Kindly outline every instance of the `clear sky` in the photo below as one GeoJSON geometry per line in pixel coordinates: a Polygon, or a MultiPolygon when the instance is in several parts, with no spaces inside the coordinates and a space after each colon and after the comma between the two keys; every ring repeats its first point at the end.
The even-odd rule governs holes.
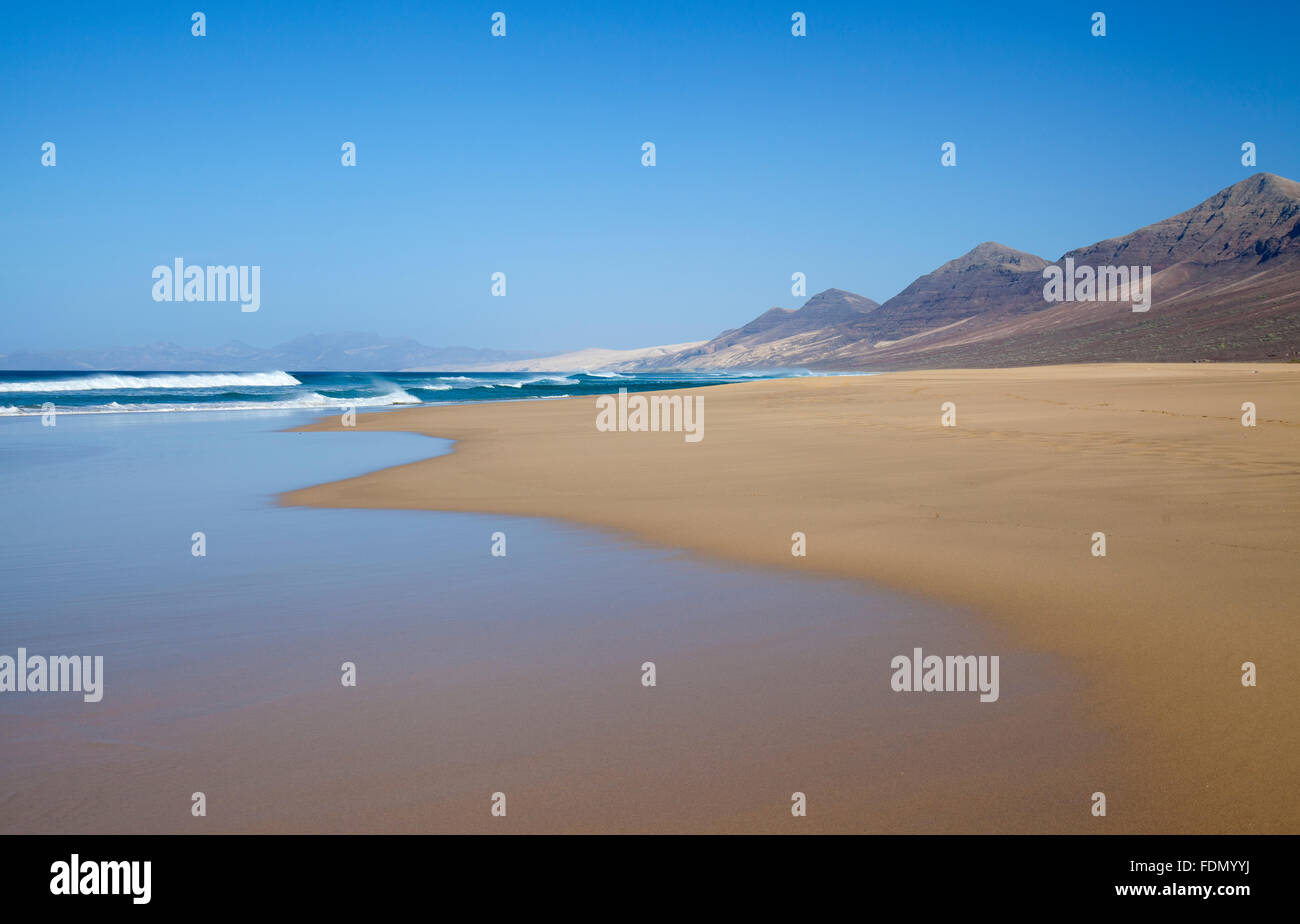
{"type": "Polygon", "coordinates": [[[809,294],[834,285],[883,301],[920,275],[988,239],[1051,258],[1174,214],[1260,169],[1300,180],[1300,4],[1093,3],[828,3],[520,2],[128,3],[6,4],[0,36],[0,351],[126,345],[167,340],[199,348],[237,339],[262,347],[302,334],[358,329],[445,345],[552,351],[592,346],[624,348],[708,338],[775,305],[794,307],[790,273],[807,273],[809,294]],[[151,269],[179,257],[188,263],[261,265],[261,310],[244,314],[236,304],[153,302],[151,269]],[[791,36],[792,11],[807,13],[807,37],[791,36]],[[1242,142],[1256,142],[1258,167],[1241,166],[1242,142]],[[1092,11],[1107,13],[1107,36],[1090,35],[1092,11]],[[942,142],[957,144],[957,166],[940,166],[942,142]],[[343,142],[357,144],[357,167],[340,166],[343,142]],[[506,12],[507,36],[491,37],[491,14],[506,12]],[[489,294],[494,271],[507,273],[507,296],[489,294]],[[191,12],[205,12],[207,36],[191,36],[191,12]],[[41,166],[43,142],[57,143],[57,166],[41,166]],[[656,143],[657,166],[641,166],[643,141],[656,143]]]}

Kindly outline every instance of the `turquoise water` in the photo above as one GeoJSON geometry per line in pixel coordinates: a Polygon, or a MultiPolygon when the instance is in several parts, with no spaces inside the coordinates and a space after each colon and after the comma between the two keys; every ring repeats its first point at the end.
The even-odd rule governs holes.
{"type": "Polygon", "coordinates": [[[60,413],[123,413],[232,410],[281,410],[352,407],[366,408],[597,395],[625,388],[631,391],[693,387],[771,376],[751,373],[620,373],[344,372],[0,372],[0,416],[41,414],[50,404],[60,413]]]}

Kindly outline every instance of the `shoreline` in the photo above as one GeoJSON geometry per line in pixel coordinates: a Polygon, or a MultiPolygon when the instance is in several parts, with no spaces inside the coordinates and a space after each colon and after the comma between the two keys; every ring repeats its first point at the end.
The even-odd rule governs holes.
{"type": "MultiPolygon", "coordinates": [[[[0,696],[6,721],[0,779],[5,833],[682,833],[1017,832],[1087,829],[1059,796],[1105,741],[1073,705],[1076,678],[1054,659],[1024,654],[970,615],[840,580],[721,564],[553,519],[277,507],[266,500],[306,478],[343,478],[423,458],[450,445],[408,435],[355,438],[321,433],[291,437],[242,418],[186,424],[141,420],[128,430],[107,421],[68,434],[75,446],[92,447],[111,435],[106,477],[67,482],[26,452],[29,477],[8,480],[8,509],[57,519],[51,537],[86,536],[80,545],[34,550],[48,568],[10,568],[11,599],[41,601],[10,632],[29,651],[59,651],[74,636],[81,651],[102,652],[109,677],[102,701],[88,706],[79,695],[0,696]],[[862,669],[920,645],[928,652],[998,652],[1007,679],[995,711],[973,695],[895,697],[879,673],[862,669]],[[159,517],[206,529],[212,555],[196,560],[130,527],[159,517]],[[124,570],[84,518],[87,507],[118,527],[121,544],[157,550],[151,568],[124,570]],[[74,560],[97,600],[49,584],[74,560]],[[511,795],[508,821],[489,815],[486,797],[499,790],[511,795]],[[488,537],[499,529],[509,534],[509,558],[488,555],[488,537]],[[640,667],[649,658],[659,666],[659,685],[642,687],[640,667]],[[790,815],[791,791],[808,794],[809,817],[790,815]],[[209,799],[209,815],[192,817],[189,799],[198,790],[209,799]],[[339,683],[344,660],[357,665],[358,686],[339,683]]],[[[31,427],[14,448],[49,446],[31,427]]]]}
{"type": "MultiPolygon", "coordinates": [[[[359,416],[355,430],[402,430],[455,440],[451,454],[284,494],[282,505],[418,509],[544,517],[609,529],[651,544],[750,565],[850,579],[963,607],[1005,631],[1026,650],[1061,656],[1086,682],[1086,712],[1111,732],[1140,783],[1110,809],[1117,829],[1173,833],[1295,831],[1300,812],[1285,796],[1298,782],[1297,682],[1276,655],[1298,647],[1296,622],[1300,435],[1300,367],[1264,364],[1110,364],[993,370],[943,370],[765,380],[707,387],[707,436],[697,444],[684,443],[680,433],[600,433],[591,398],[413,408],[359,416]],[[1242,688],[1241,663],[1259,664],[1259,686],[1242,688]],[[1089,551],[1093,531],[1107,533],[1107,556],[1096,559],[1089,551]],[[1242,401],[1258,404],[1257,427],[1240,426],[1242,401]],[[943,401],[957,404],[957,427],[939,426],[943,401]],[[794,530],[807,534],[807,558],[789,554],[794,530]]],[[[334,416],[300,429],[343,430],[334,416]]],[[[1106,783],[1080,779],[1081,801],[1106,783]]]]}

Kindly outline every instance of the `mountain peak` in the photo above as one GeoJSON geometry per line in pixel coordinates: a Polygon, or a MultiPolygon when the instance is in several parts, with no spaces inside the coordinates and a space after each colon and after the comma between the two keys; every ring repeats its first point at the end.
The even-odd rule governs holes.
{"type": "Polygon", "coordinates": [[[832,287],[815,294],[809,301],[824,298],[837,298],[842,297],[859,298],[863,297],[851,292],[837,288],[832,287]]]}
{"type": "Polygon", "coordinates": [[[961,256],[949,261],[933,271],[930,275],[944,275],[956,272],[965,272],[988,269],[1014,273],[1023,272],[1039,272],[1049,263],[1045,259],[1029,253],[1017,250],[994,241],[987,241],[977,245],[961,256]]]}
{"type": "Polygon", "coordinates": [[[798,311],[820,312],[832,310],[855,312],[869,312],[880,306],[873,300],[855,293],[836,288],[829,288],[810,297],[798,311]]]}
{"type": "Polygon", "coordinates": [[[1120,237],[1109,239],[1067,254],[1077,262],[1098,265],[1151,265],[1156,272],[1179,263],[1210,264],[1238,260],[1260,263],[1299,249],[1295,242],[1300,236],[1300,183],[1262,171],[1225,188],[1195,206],[1179,214],[1120,237]]]}
{"type": "Polygon", "coordinates": [[[968,253],[972,255],[976,254],[994,256],[1019,253],[1015,249],[995,241],[986,241],[977,245],[968,253]]]}
{"type": "Polygon", "coordinates": [[[1300,201],[1300,183],[1278,175],[1266,172],[1259,172],[1222,190],[1218,195],[1227,197],[1227,201],[1240,202],[1268,201],[1273,202],[1281,200],[1300,201]]]}

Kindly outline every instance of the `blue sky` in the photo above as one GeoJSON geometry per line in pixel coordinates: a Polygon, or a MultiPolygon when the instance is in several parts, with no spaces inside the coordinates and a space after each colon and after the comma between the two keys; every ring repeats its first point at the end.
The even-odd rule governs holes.
{"type": "Polygon", "coordinates": [[[624,348],[707,338],[774,305],[794,307],[789,274],[806,272],[810,294],[833,285],[883,301],[923,273],[989,239],[1050,258],[1174,214],[1260,169],[1300,179],[1300,67],[1294,53],[1300,7],[1046,2],[1041,4],[685,3],[211,3],[9,4],[0,38],[0,305],[0,351],[123,345],[167,340],[198,348],[236,339],[263,347],[301,334],[362,329],[444,345],[549,351],[594,346],[624,348]],[[243,314],[237,304],[153,302],[151,269],[178,256],[190,264],[260,264],[262,309],[243,314]],[[808,37],[790,36],[792,11],[808,14],[808,37]],[[1240,165],[1242,141],[1258,145],[1258,168],[1240,165]],[[1107,37],[1090,36],[1092,11],[1107,13],[1107,37]],[[507,297],[490,296],[492,272],[507,272],[507,297]],[[957,143],[957,167],[940,166],[940,144],[957,143]],[[340,166],[342,142],[357,143],[357,167],[340,166]],[[207,37],[189,34],[193,10],[207,14],[207,37]],[[491,14],[506,12],[507,37],[490,36],[491,14]],[[657,144],[657,166],[641,166],[641,142],[657,144]],[[57,143],[57,167],[40,165],[44,141],[57,143]]]}

